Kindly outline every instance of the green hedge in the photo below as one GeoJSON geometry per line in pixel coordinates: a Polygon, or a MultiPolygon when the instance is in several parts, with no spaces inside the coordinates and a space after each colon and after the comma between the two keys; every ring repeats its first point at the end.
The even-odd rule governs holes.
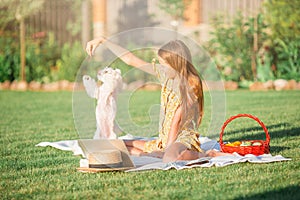
{"type": "Polygon", "coordinates": [[[264,2],[263,7],[263,12],[254,17],[244,19],[241,14],[236,15],[232,24],[225,24],[222,16],[216,17],[212,23],[214,30],[211,34],[212,38],[208,43],[207,47],[221,72],[225,80],[244,81],[244,80],[251,81],[255,80],[264,81],[275,79],[294,79],[300,82],[300,26],[297,22],[300,14],[300,1],[296,0],[287,1],[283,0],[269,0],[264,2]],[[257,36],[257,49],[253,49],[254,37],[255,33],[257,36]],[[255,61],[257,74],[255,74],[251,64],[255,61]]]}
{"type": "MultiPolygon", "coordinates": [[[[75,81],[77,71],[85,57],[81,44],[77,41],[72,44],[65,43],[63,47],[59,47],[55,41],[55,39],[52,34],[49,34],[47,38],[34,40],[32,39],[27,39],[26,44],[26,82],[35,81],[45,83],[61,80],[75,81]]],[[[0,44],[3,48],[0,51],[0,82],[4,82],[6,80],[12,81],[19,80],[20,72],[20,52],[18,38],[8,36],[0,37],[0,44]]]]}

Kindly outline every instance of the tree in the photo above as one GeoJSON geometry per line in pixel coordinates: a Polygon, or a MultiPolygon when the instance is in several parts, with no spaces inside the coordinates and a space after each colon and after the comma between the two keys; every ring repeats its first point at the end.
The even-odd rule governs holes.
{"type": "Polygon", "coordinates": [[[256,16],[244,19],[244,18],[240,12],[239,14],[235,16],[233,22],[229,25],[225,23],[224,24],[223,15],[217,16],[213,19],[212,26],[214,30],[211,34],[212,38],[208,43],[208,48],[212,55],[214,55],[214,58],[219,68],[221,69],[225,79],[230,80],[238,81],[247,80],[256,80],[257,78],[256,59],[257,61],[257,51],[263,47],[264,41],[268,38],[265,32],[267,27],[266,26],[263,19],[263,15],[259,14],[256,16]]]}
{"type": "Polygon", "coordinates": [[[300,39],[300,24],[298,23],[300,14],[300,1],[298,0],[269,0],[264,3],[264,6],[266,10],[266,19],[268,23],[268,25],[271,29],[273,37],[291,41],[295,39],[300,39]]]}
{"type": "Polygon", "coordinates": [[[300,10],[300,0],[267,0],[264,5],[266,12],[265,11],[266,19],[267,23],[270,28],[273,49],[274,53],[274,61],[275,71],[277,78],[291,79],[300,80],[300,26],[299,22],[300,10]]]}
{"type": "Polygon", "coordinates": [[[173,21],[171,23],[175,30],[177,30],[178,22],[180,20],[184,19],[184,12],[191,0],[160,0],[158,5],[161,10],[162,10],[171,16],[173,21]]]}
{"type": "Polygon", "coordinates": [[[40,10],[43,5],[45,0],[1,0],[0,5],[1,15],[6,16],[3,18],[2,16],[0,21],[1,23],[1,29],[4,29],[7,24],[12,21],[15,20],[19,23],[20,35],[20,52],[21,68],[20,66],[21,72],[21,81],[25,81],[26,77],[25,76],[25,72],[26,60],[25,56],[26,52],[25,31],[25,18],[29,16],[34,14],[40,10]]]}

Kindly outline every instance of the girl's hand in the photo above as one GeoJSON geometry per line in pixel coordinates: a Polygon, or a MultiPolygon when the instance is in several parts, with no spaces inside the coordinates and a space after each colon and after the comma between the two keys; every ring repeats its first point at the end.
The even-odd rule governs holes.
{"type": "Polygon", "coordinates": [[[95,39],[88,42],[86,46],[86,51],[90,57],[91,56],[95,53],[94,52],[99,45],[104,42],[105,42],[105,38],[101,37],[96,39],[95,39]]]}

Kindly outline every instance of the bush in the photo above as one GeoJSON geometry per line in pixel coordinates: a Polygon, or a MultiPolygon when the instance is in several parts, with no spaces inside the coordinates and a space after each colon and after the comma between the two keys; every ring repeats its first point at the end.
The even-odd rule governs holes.
{"type": "Polygon", "coordinates": [[[51,76],[53,81],[62,80],[75,81],[77,73],[77,72],[83,61],[86,55],[80,42],[76,41],[72,45],[67,43],[63,46],[61,54],[61,58],[57,60],[56,65],[56,69],[52,71],[51,76]]]}
{"type": "Polygon", "coordinates": [[[276,67],[276,77],[291,80],[289,79],[294,79],[298,81],[300,81],[300,40],[296,40],[291,42],[285,42],[284,40],[277,38],[275,41],[274,49],[276,53],[276,61],[275,59],[276,67]]]}
{"type": "Polygon", "coordinates": [[[255,69],[252,69],[251,62],[256,62],[257,57],[256,52],[259,49],[263,47],[263,43],[266,39],[266,34],[265,32],[266,26],[263,21],[263,16],[260,14],[253,18],[249,18],[244,20],[241,14],[238,14],[231,25],[225,24],[222,16],[216,17],[212,23],[214,30],[215,31],[211,32],[212,38],[208,43],[208,49],[212,55],[218,67],[221,71],[224,79],[227,80],[239,81],[244,80],[253,80],[257,78],[255,75],[255,69]],[[254,49],[253,45],[254,41],[254,34],[257,34],[257,49],[254,49]],[[257,20],[257,25],[255,28],[255,20],[257,20]],[[254,55],[254,60],[250,59],[254,55]]]}
{"type": "MultiPolygon", "coordinates": [[[[49,33],[47,38],[41,39],[27,39],[26,52],[26,81],[28,82],[35,81],[45,83],[61,80],[65,80],[74,81],[76,76],[77,71],[85,56],[83,49],[80,43],[76,42],[72,45],[66,43],[62,49],[56,44],[53,34],[49,33]]],[[[18,38],[11,37],[0,37],[0,44],[3,48],[0,49],[0,82],[3,82],[7,80],[12,81],[19,79],[20,69],[20,52],[18,38]]]]}
{"type": "MultiPolygon", "coordinates": [[[[49,33],[49,37],[45,39],[32,40],[27,40],[26,51],[26,81],[29,82],[34,80],[39,82],[43,82],[44,78],[49,76],[51,69],[55,64],[56,60],[60,57],[60,49],[54,41],[53,37],[49,33]]],[[[6,80],[13,81],[19,79],[20,71],[20,52],[18,38],[9,36],[11,37],[0,37],[0,44],[3,48],[0,51],[0,83],[6,80]]]]}
{"type": "Polygon", "coordinates": [[[55,41],[54,36],[54,35],[50,33],[46,39],[30,40],[28,40],[29,45],[28,43],[26,50],[26,78],[27,82],[33,81],[34,80],[38,82],[49,82],[46,80],[51,79],[49,75],[54,68],[55,68],[56,60],[60,58],[61,51],[60,48],[55,41]]]}
{"type": "Polygon", "coordinates": [[[266,20],[271,31],[270,37],[273,42],[272,47],[273,55],[274,59],[273,63],[275,67],[275,74],[276,78],[279,78],[300,80],[300,24],[298,23],[299,19],[300,11],[300,1],[296,0],[288,0],[290,1],[283,0],[269,0],[264,2],[264,7],[266,11],[266,20]]]}
{"type": "Polygon", "coordinates": [[[0,38],[0,47],[1,45],[0,52],[0,82],[3,82],[7,80],[12,81],[18,78],[19,77],[20,65],[20,55],[18,43],[16,42],[17,38],[2,36],[0,38]]]}
{"type": "Polygon", "coordinates": [[[299,41],[300,37],[300,24],[298,23],[300,14],[300,1],[298,0],[266,0],[263,5],[265,9],[266,20],[271,30],[271,35],[272,39],[280,38],[286,42],[287,41],[299,41]]]}

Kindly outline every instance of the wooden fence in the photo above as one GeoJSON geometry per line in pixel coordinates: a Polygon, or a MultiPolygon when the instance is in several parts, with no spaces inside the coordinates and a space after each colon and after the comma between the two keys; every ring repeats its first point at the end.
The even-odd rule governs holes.
{"type": "Polygon", "coordinates": [[[34,15],[29,17],[26,21],[27,35],[29,37],[37,38],[47,36],[45,35],[53,34],[59,45],[61,45],[66,42],[72,42],[81,38],[80,36],[81,32],[80,31],[76,34],[72,34],[72,29],[67,28],[73,20],[74,23],[79,14],[79,20],[81,13],[80,6],[78,12],[74,12],[73,8],[76,9],[74,5],[75,0],[74,2],[70,1],[60,0],[46,0],[41,11],[40,11],[34,15]]]}
{"type": "Polygon", "coordinates": [[[226,17],[223,19],[226,20],[229,24],[231,21],[233,16],[237,14],[239,12],[241,12],[244,17],[249,17],[258,14],[260,11],[263,0],[202,0],[202,11],[201,15],[202,19],[201,21],[204,23],[209,23],[211,18],[212,18],[216,15],[221,14],[225,14],[226,17]]]}
{"type": "MultiPolygon", "coordinates": [[[[72,42],[75,40],[81,40],[81,23],[80,23],[82,12],[80,2],[83,1],[73,0],[46,0],[43,9],[39,12],[26,20],[27,30],[27,37],[42,37],[46,34],[53,33],[59,44],[62,44],[66,42],[72,42]],[[70,22],[75,23],[69,30],[67,27],[70,22]],[[75,31],[77,30],[77,34],[71,34],[75,31]]],[[[158,24],[161,26],[168,23],[166,20],[166,15],[163,11],[159,9],[158,4],[159,0],[107,0],[107,22],[108,30],[107,34],[110,35],[131,28],[139,27],[142,25],[151,26],[148,21],[153,13],[156,16],[154,26],[158,24]],[[143,11],[142,17],[140,13],[142,13],[137,11],[143,11]],[[136,10],[127,10],[131,8],[136,10]],[[150,13],[148,13],[150,7],[150,13]]],[[[200,17],[200,23],[209,23],[210,19],[219,13],[225,13],[227,17],[223,19],[230,23],[233,15],[240,11],[241,11],[244,16],[250,16],[259,12],[263,0],[199,0],[201,5],[201,9],[199,13],[200,17]]],[[[88,11],[92,12],[92,5],[88,11]]],[[[89,30],[90,34],[93,30],[89,30]]]]}

